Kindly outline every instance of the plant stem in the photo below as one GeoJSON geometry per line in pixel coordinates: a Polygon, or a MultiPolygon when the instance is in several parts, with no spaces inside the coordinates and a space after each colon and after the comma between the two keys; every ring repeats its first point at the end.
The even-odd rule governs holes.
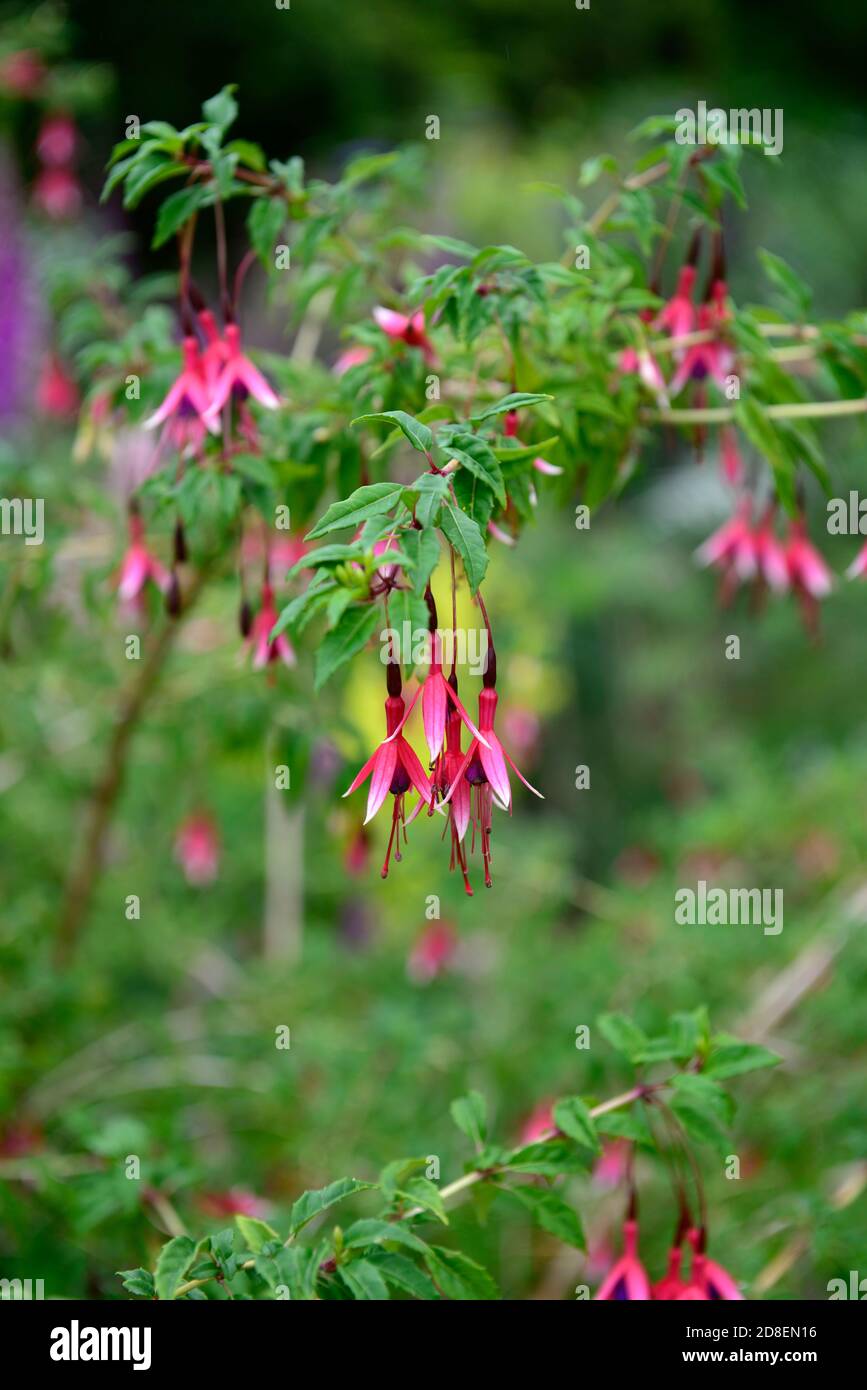
{"type": "MultiPolygon", "coordinates": [[[[55,960],[58,967],[67,964],[72,955],[86,917],[102,865],[107,831],[123,784],[130,745],[148,701],[157,685],[178,628],[178,620],[166,620],[139,671],[121,698],[104,764],[85,814],[85,829],[81,850],[71,867],[59,920],[55,949],[55,960]]],[[[204,582],[204,573],[198,572],[185,598],[185,612],[195,603],[204,582]]]]}
{"type": "MultiPolygon", "coordinates": [[[[798,402],[768,405],[762,409],[769,419],[823,419],[853,415],[867,412],[867,396],[858,398],[819,402],[798,402]]],[[[736,419],[734,407],[730,406],[700,408],[672,408],[644,411],[641,418],[651,422],[678,425],[705,424],[722,424],[736,419]]]]}

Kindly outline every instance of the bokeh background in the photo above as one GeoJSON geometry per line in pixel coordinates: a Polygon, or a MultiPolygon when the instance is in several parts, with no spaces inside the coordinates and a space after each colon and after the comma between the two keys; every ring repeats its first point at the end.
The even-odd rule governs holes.
{"type": "MultiPolygon", "coordinates": [[[[0,542],[0,1274],[45,1279],[49,1295],[119,1296],[114,1270],[147,1263],[176,1218],[196,1232],[218,1228],[235,1208],[279,1218],[298,1192],[345,1173],[367,1178],[401,1154],[438,1154],[445,1179],[459,1174],[463,1153],[447,1104],[470,1086],[486,1093],[498,1137],[516,1140],[533,1108],[559,1093],[613,1094],[629,1079],[599,1035],[588,1053],[574,1049],[575,1028],[614,1008],[659,1031],[668,1013],[708,1004],[714,1024],[758,1039],[784,1055],[782,1069],[740,1082],[733,1145],[743,1177],[728,1182],[719,1153],[704,1152],[713,1250],[758,1297],[825,1298],[827,1281],[863,1267],[867,1223],[865,1110],[867,751],[864,587],[842,583],[824,607],[820,640],[805,636],[793,604],[723,612],[692,551],[726,511],[711,459],[700,469],[668,440],[632,491],[577,532],[569,494],[548,504],[516,550],[495,553],[486,594],[496,621],[507,726],[546,802],[517,797],[514,819],[497,825],[493,889],[466,900],[434,836],[418,834],[385,885],[378,878],[379,831],[361,873],[351,852],[356,823],[339,799],[348,766],[377,726],[378,674],[357,669],[339,707],[283,708],[235,661],[232,597],[216,592],[189,622],[133,746],[106,867],[74,959],[58,969],[52,953],[66,874],[125,671],[119,633],[75,594],[93,524],[67,501],[72,433],[38,417],[28,363],[48,331],[37,294],[6,380],[0,480],[26,472],[33,495],[48,498],[49,538],[38,563],[12,538],[0,542]],[[673,892],[697,880],[785,889],[785,930],[675,927],[673,892]],[[204,889],[188,884],[172,850],[179,823],[203,805],[220,829],[219,877],[204,889]],[[413,965],[431,894],[439,897],[448,946],[432,980],[413,965]],[[284,760],[296,769],[291,797],[275,812],[265,770],[284,760]],[[124,1157],[141,1156],[143,1181],[126,1179],[124,1157]],[[141,921],[124,919],[127,894],[141,895],[141,921]],[[741,635],[740,661],[723,657],[728,633],[741,635]],[[288,1052],[272,1045],[279,1024],[292,1029],[288,1052]],[[590,765],[591,789],[575,789],[577,765],[590,765]]],[[[2,105],[0,211],[44,281],[83,238],[127,230],[132,272],[169,270],[169,253],[149,254],[149,206],[132,216],[96,207],[102,167],[129,114],[186,124],[225,81],[239,83],[243,134],[330,177],[352,153],[423,140],[425,117],[439,115],[442,139],[427,144],[424,204],[415,214],[430,230],[559,256],[562,223],[535,183],[575,185],[582,160],[600,150],[624,151],[628,131],[646,115],[696,103],[784,108],[784,157],[750,162],[750,212],[727,227],[732,294],[743,303],[761,292],[757,248],[776,250],[813,285],[819,319],[867,302],[863,8],[690,1],[652,7],[635,0],[578,11],[566,0],[292,1],[292,6],[89,2],[67,7],[65,61],[75,62],[85,201],[80,229],[53,243],[25,210],[35,167],[33,114],[13,101],[2,105]]],[[[471,1209],[454,1214],[455,1238],[494,1272],[508,1298],[563,1298],[595,1271],[511,1214],[484,1226],[471,1209]]],[[[674,1221],[665,1176],[651,1163],[642,1172],[649,1262],[659,1270],[674,1221]]],[[[598,1264],[616,1238],[622,1195],[577,1184],[598,1264]]],[[[835,492],[844,496],[863,474],[863,433],[844,423],[830,427],[835,492]]],[[[824,536],[824,502],[810,497],[814,529],[839,574],[859,541],[824,536]]],[[[0,290],[8,310],[21,279],[8,273],[0,290]]]]}

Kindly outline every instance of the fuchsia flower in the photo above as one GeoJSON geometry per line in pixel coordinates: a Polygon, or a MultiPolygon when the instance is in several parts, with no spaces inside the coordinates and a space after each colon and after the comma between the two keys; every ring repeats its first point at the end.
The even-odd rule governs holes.
{"type": "Polygon", "coordinates": [[[652,1286],[651,1296],[655,1300],[667,1301],[678,1300],[686,1294],[688,1286],[681,1274],[683,1253],[681,1244],[675,1244],[669,1251],[668,1263],[666,1274],[652,1286]]]}
{"type": "Polygon", "coordinates": [[[637,349],[628,347],[621,351],[618,360],[618,369],[621,374],[636,374],[649,391],[656,396],[661,406],[667,406],[668,399],[664,377],[657,361],[646,348],[637,349]]]}
{"type": "Polygon", "coordinates": [[[431,653],[429,670],[422,689],[422,712],[425,735],[432,763],[439,757],[445,737],[449,706],[453,707],[474,738],[488,745],[469,716],[457,694],[456,679],[452,682],[447,681],[442,672],[440,639],[437,630],[437,614],[432,595],[428,588],[427,599],[430,615],[430,629],[431,653]]]}
{"type": "Polygon", "coordinates": [[[691,1228],[686,1235],[693,1250],[693,1258],[690,1276],[682,1292],[674,1296],[677,1300],[708,1300],[743,1301],[744,1296],[731,1276],[722,1266],[707,1258],[705,1251],[706,1232],[700,1228],[691,1228]]]}
{"type": "Polygon", "coordinates": [[[44,79],[46,71],[42,58],[36,50],[19,50],[9,54],[0,61],[0,88],[19,98],[29,98],[35,96],[44,79]]]}
{"type": "Polygon", "coordinates": [[[818,599],[828,596],[833,586],[832,574],[824,559],[807,537],[805,521],[801,518],[792,522],[785,548],[785,555],[790,580],[796,591],[812,599],[818,599]]]}
{"type": "Polygon", "coordinates": [[[416,984],[427,984],[448,970],[455,958],[459,944],[459,938],[453,927],[447,922],[435,921],[427,925],[414,944],[407,961],[407,972],[410,979],[416,984]]]}
{"type": "Polygon", "coordinates": [[[400,832],[406,825],[404,797],[411,786],[417,790],[421,799],[414,811],[412,819],[423,802],[430,805],[433,795],[432,786],[416,754],[401,732],[420,694],[418,689],[407,708],[401,696],[401,678],[399,665],[391,660],[387,665],[386,736],[356,776],[344,795],[349,796],[371,776],[371,781],[364,824],[368,823],[380,808],[389,792],[394,796],[391,831],[381,877],[387,877],[390,855],[394,844],[396,860],[400,860],[400,832]]]}
{"type": "Polygon", "coordinates": [[[675,293],[656,317],[653,326],[658,329],[666,329],[671,337],[681,337],[693,331],[696,319],[696,311],[692,296],[696,275],[696,267],[688,263],[679,272],[675,293]]]}
{"type": "Polygon", "coordinates": [[[604,1280],[596,1296],[596,1301],[646,1301],[651,1299],[651,1291],[648,1276],[638,1257],[637,1249],[638,1241],[638,1222],[631,1218],[625,1221],[623,1226],[624,1242],[624,1253],[616,1262],[604,1280]]]}
{"type": "Polygon", "coordinates": [[[520,1135],[520,1145],[528,1145],[550,1138],[556,1127],[553,1116],[553,1101],[545,1100],[538,1103],[526,1118],[521,1128],[520,1135]]]}
{"type": "Polygon", "coordinates": [[[449,803],[464,778],[475,791],[474,837],[476,828],[480,835],[486,886],[491,887],[490,863],[491,859],[490,841],[493,801],[502,809],[511,811],[511,787],[507,767],[508,763],[524,785],[542,800],[542,794],[527,781],[500,742],[494,730],[494,721],[498,698],[496,690],[496,659],[493,647],[489,640],[486,668],[479,698],[479,735],[473,737],[461,764],[444,798],[444,804],[449,803]]]}
{"type": "Polygon", "coordinates": [[[267,409],[279,408],[280,400],[263,375],[242,351],[239,326],[234,323],[227,323],[224,334],[225,350],[225,360],[212,390],[210,402],[204,413],[203,418],[207,426],[215,431],[218,427],[220,413],[231,396],[244,402],[249,394],[267,409]]]}
{"type": "Polygon", "coordinates": [[[262,584],[260,609],[253,619],[246,642],[247,647],[252,653],[252,665],[255,670],[262,669],[280,660],[288,667],[293,667],[296,663],[295,652],[284,632],[271,639],[271,632],[278,620],[278,614],[274,599],[274,590],[267,580],[262,584]]]}
{"type": "MultiPolygon", "coordinates": [[[[519,430],[519,418],[517,410],[510,410],[505,414],[503,434],[507,437],[517,438],[519,430]]],[[[532,459],[532,465],[538,472],[548,476],[561,476],[564,470],[540,457],[532,459]]]]}
{"type": "Polygon", "coordinates": [[[628,1174],[632,1156],[630,1143],[622,1138],[605,1141],[602,1153],[595,1163],[592,1172],[592,1180],[595,1186],[603,1188],[616,1188],[624,1181],[628,1174]]]}
{"type": "Polygon", "coordinates": [[[37,136],[36,151],[41,162],[46,165],[54,167],[64,166],[70,164],[77,150],[78,136],[74,122],[69,116],[62,114],[56,114],[45,117],[37,136]]]}
{"type": "Polygon", "coordinates": [[[357,344],[346,349],[338,355],[332,367],[333,374],[340,377],[353,367],[368,361],[373,354],[373,349],[368,346],[357,344]]]}
{"type": "Polygon", "coordinates": [[[469,825],[471,806],[471,788],[462,769],[464,757],[461,747],[462,720],[458,710],[454,707],[448,716],[445,751],[435,764],[434,783],[443,803],[450,788],[454,788],[448,800],[448,827],[451,839],[450,872],[460,866],[466,894],[473,897],[473,891],[468,877],[466,853],[463,843],[469,825]]]}
{"type": "Polygon", "coordinates": [[[200,1201],[204,1210],[214,1217],[225,1218],[238,1214],[253,1217],[264,1218],[269,1212],[268,1205],[250,1191],[238,1188],[203,1193],[200,1201]]]}
{"type": "Polygon", "coordinates": [[[207,428],[216,434],[220,428],[218,422],[209,423],[206,417],[211,402],[198,341],[192,336],[186,336],[182,344],[183,367],[160,406],[144,423],[144,428],[149,430],[165,424],[171,443],[182,452],[186,450],[196,451],[201,447],[207,428]]]}
{"type": "Polygon", "coordinates": [[[145,541],[143,522],[138,512],[132,509],[129,516],[130,543],[122,560],[118,583],[118,594],[121,601],[139,607],[145,584],[152,582],[161,592],[166,593],[171,583],[171,575],[149,550],[145,541]]]}
{"type": "Polygon", "coordinates": [[[516,539],[496,523],[490,520],[487,525],[488,533],[501,543],[509,547],[514,547],[516,543],[516,539]]]}
{"type": "Polygon", "coordinates": [[[734,487],[739,486],[743,480],[744,472],[744,467],[738,444],[737,433],[735,429],[730,426],[723,426],[720,432],[720,466],[722,474],[726,481],[734,487]]]}
{"type": "Polygon", "coordinates": [[[182,868],[187,881],[192,886],[201,887],[213,883],[217,876],[219,864],[219,841],[216,824],[210,815],[205,812],[198,812],[185,819],[178,828],[175,840],[175,856],[182,868]]]}
{"type": "Polygon", "coordinates": [[[201,371],[209,394],[213,391],[223,366],[228,359],[228,347],[220,332],[213,314],[209,309],[204,308],[199,311],[197,317],[206,342],[200,358],[201,371]]]}
{"type": "Polygon", "coordinates": [[[74,218],[80,213],[83,202],[83,195],[81,186],[75,174],[66,167],[46,167],[40,171],[33,183],[32,194],[33,200],[38,209],[53,220],[65,220],[74,218]]]}
{"type": "Polygon", "coordinates": [[[39,376],[36,392],[36,402],[39,412],[44,415],[63,418],[75,415],[79,406],[79,393],[75,382],[66,370],[58,357],[52,354],[45,362],[39,376]]]}
{"type": "Polygon", "coordinates": [[[373,317],[380,328],[391,338],[402,341],[411,347],[420,349],[428,363],[435,362],[435,352],[427,335],[423,311],[417,311],[411,317],[377,305],[373,311],[373,317]]]}
{"type": "MultiPolygon", "coordinates": [[[[671,396],[677,395],[689,381],[702,382],[709,378],[713,379],[719,386],[724,387],[733,365],[733,357],[730,347],[721,339],[715,338],[711,341],[694,344],[687,348],[670,385],[671,396]]],[[[714,305],[705,303],[699,306],[697,314],[697,331],[713,331],[719,327],[718,312],[714,305]]]]}

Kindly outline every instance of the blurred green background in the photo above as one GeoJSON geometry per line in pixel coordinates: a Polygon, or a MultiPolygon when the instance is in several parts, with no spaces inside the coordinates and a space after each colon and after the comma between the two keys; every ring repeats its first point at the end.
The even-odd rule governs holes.
{"type": "MultiPolygon", "coordinates": [[[[722,613],[691,552],[726,512],[712,457],[701,467],[664,444],[634,492],[575,531],[569,494],[548,505],[516,551],[495,551],[486,596],[497,625],[503,708],[533,733],[522,763],[547,800],[517,796],[514,819],[497,823],[493,889],[466,900],[431,829],[421,826],[385,885],[378,878],[381,826],[364,876],[349,874],[344,858],[355,823],[338,796],[377,719],[379,672],[356,671],[343,710],[309,710],[300,733],[318,736],[269,859],[266,853],[266,767],[293,760],[296,715],[235,662],[232,594],[215,591],[188,624],[134,747],[105,872],[75,962],[59,971],[51,961],[60,894],[125,667],[118,631],[94,620],[74,598],[89,527],[63,512],[70,439],[37,425],[26,437],[33,494],[50,500],[45,564],[0,543],[2,679],[0,710],[0,1274],[45,1278],[49,1295],[118,1296],[114,1270],[147,1262],[167,1231],[166,1199],[192,1231],[219,1228],[234,1203],[255,1201],[276,1221],[297,1193],[347,1172],[366,1178],[400,1154],[437,1154],[446,1180],[459,1174],[463,1153],[447,1104],[470,1085],[487,1094],[498,1136],[514,1140],[536,1104],[565,1090],[605,1098],[629,1081],[598,1033],[589,1052],[575,1051],[575,1027],[620,1008],[652,1031],[672,1011],[708,1003],[715,1026],[748,1033],[784,1054],[785,1068],[742,1083],[732,1151],[742,1158],[742,1180],[726,1181],[718,1153],[702,1154],[711,1208],[711,1250],[758,1296],[824,1298],[827,1281],[862,1265],[867,1229],[865,1108],[867,753],[864,587],[842,583],[824,608],[821,641],[810,643],[791,604],[722,613]],[[698,880],[785,888],[785,931],[674,926],[673,893],[698,880]],[[187,885],[171,852],[177,824],[204,803],[221,827],[220,878],[206,890],[187,885]],[[447,970],[424,986],[406,969],[432,894],[460,939],[447,970]],[[266,926],[266,869],[279,882],[293,856],[303,864],[303,903],[292,936],[266,926]],[[124,919],[126,894],[142,896],[141,921],[124,919]],[[125,1178],[123,1159],[141,1156],[143,1182],[125,1178]],[[724,637],[740,634],[741,660],[725,660],[724,637]],[[274,1049],[277,1026],[291,1027],[291,1050],[274,1049]],[[590,765],[591,789],[575,790],[577,765],[590,765]]],[[[781,253],[813,284],[820,319],[867,300],[863,8],[702,3],[593,5],[583,13],[565,0],[443,0],[435,4],[293,0],[291,10],[223,3],[129,7],[92,0],[69,7],[72,58],[106,66],[113,79],[82,118],[90,218],[117,227],[122,214],[94,210],[101,167],[128,114],[186,122],[224,81],[239,82],[244,134],[327,175],[351,152],[423,139],[425,116],[439,115],[442,139],[429,147],[428,204],[416,214],[432,230],[558,256],[562,225],[534,182],[574,185],[582,159],[602,149],[620,152],[638,119],[695,102],[784,108],[784,157],[750,162],[750,214],[728,227],[732,292],[742,302],[759,293],[756,247],[781,253]]],[[[587,1269],[511,1213],[481,1226],[470,1209],[454,1216],[457,1241],[489,1266],[510,1298],[568,1297],[587,1269]]],[[[649,1261],[658,1272],[675,1219],[664,1174],[652,1164],[640,1169],[649,1261]]],[[[859,486],[864,438],[851,425],[832,425],[835,491],[859,486]]],[[[595,1247],[615,1242],[622,1197],[577,1185],[595,1247]]],[[[6,131],[27,179],[32,137],[25,112],[6,131]]],[[[854,555],[856,539],[819,539],[838,574],[854,555]]],[[[146,209],[133,220],[135,268],[149,267],[146,209]]],[[[813,497],[813,533],[823,538],[823,500],[813,497]]]]}

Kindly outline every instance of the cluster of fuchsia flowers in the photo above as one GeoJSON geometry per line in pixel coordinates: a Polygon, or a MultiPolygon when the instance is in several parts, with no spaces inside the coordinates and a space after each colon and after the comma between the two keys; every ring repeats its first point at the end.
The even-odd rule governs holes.
{"type": "MultiPolygon", "coordinates": [[[[806,627],[815,632],[818,620],[818,602],[833,590],[833,575],[826,561],[808,537],[804,512],[790,520],[787,535],[781,540],[775,532],[776,498],[762,504],[748,487],[736,429],[727,423],[719,428],[719,452],[722,477],[740,493],[734,514],[697,550],[699,563],[716,568],[721,574],[720,599],[728,605],[740,585],[752,583],[757,601],[767,593],[792,593],[799,602],[806,627]]],[[[639,317],[654,329],[666,332],[675,343],[670,354],[677,368],[667,385],[658,361],[649,348],[626,348],[619,357],[620,372],[636,373],[662,406],[691,386],[691,405],[701,410],[707,403],[706,383],[713,381],[723,392],[738,375],[738,361],[726,332],[732,321],[720,234],[716,238],[702,303],[694,302],[701,240],[698,234],[691,243],[687,259],[678,274],[675,292],[657,315],[643,310],[639,317]]],[[[851,579],[867,573],[867,550],[864,546],[847,572],[851,579]]],[[[699,424],[695,429],[695,448],[701,458],[708,428],[699,424]]]]}
{"type": "Polygon", "coordinates": [[[720,1265],[706,1256],[706,1228],[692,1225],[687,1215],[681,1220],[669,1252],[666,1273],[657,1281],[653,1283],[639,1257],[638,1246],[639,1227],[634,1203],[623,1225],[623,1253],[608,1272],[596,1296],[599,1301],[635,1301],[742,1300],[743,1296],[731,1275],[720,1265]],[[687,1270],[684,1266],[684,1252],[692,1253],[691,1267],[687,1270]]]}

